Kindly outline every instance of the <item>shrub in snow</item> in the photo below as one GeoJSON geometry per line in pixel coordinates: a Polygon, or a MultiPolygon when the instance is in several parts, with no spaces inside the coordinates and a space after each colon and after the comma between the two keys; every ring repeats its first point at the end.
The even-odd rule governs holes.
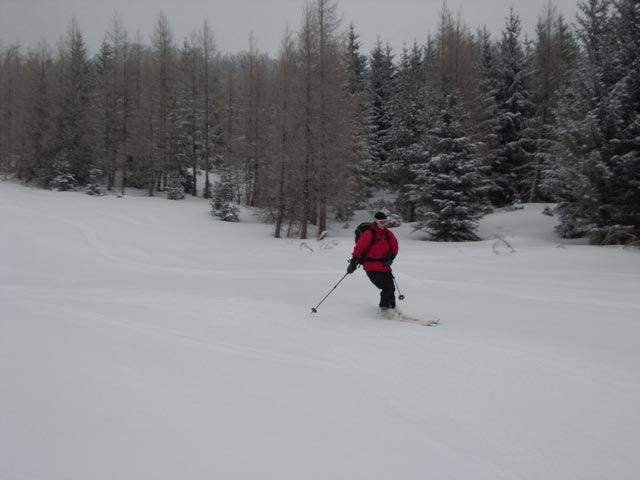
{"type": "Polygon", "coordinates": [[[183,187],[181,186],[172,186],[174,187],[169,187],[166,189],[167,197],[170,200],[180,200],[185,198],[185,192],[183,187]]]}
{"type": "Polygon", "coordinates": [[[211,204],[213,211],[213,215],[220,218],[221,220],[229,222],[239,222],[239,214],[240,212],[238,208],[229,202],[223,203],[216,205],[215,199],[211,204]]]}
{"type": "Polygon", "coordinates": [[[521,204],[516,202],[512,205],[507,206],[500,209],[499,210],[499,211],[510,212],[521,210],[525,209],[523,208],[525,207],[521,204]]]}
{"type": "Polygon", "coordinates": [[[78,183],[71,171],[71,166],[69,161],[67,161],[64,155],[59,155],[54,162],[54,178],[49,183],[50,187],[59,191],[63,191],[74,190],[78,183]]]}
{"type": "Polygon", "coordinates": [[[401,219],[399,215],[394,213],[389,213],[388,216],[388,227],[391,228],[398,227],[402,225],[402,223],[401,219]]]}
{"type": "Polygon", "coordinates": [[[230,171],[225,171],[221,176],[220,181],[215,183],[213,198],[211,204],[214,216],[218,217],[224,221],[231,222],[239,222],[239,210],[232,202],[234,189],[233,188],[233,181],[230,171]]]}
{"type": "Polygon", "coordinates": [[[638,233],[636,226],[622,225],[612,225],[612,226],[597,228],[593,228],[590,233],[590,240],[592,244],[603,245],[628,245],[637,244],[640,240],[640,236],[638,233]]]}
{"type": "Polygon", "coordinates": [[[102,170],[98,168],[94,168],[89,171],[89,182],[86,189],[86,194],[94,196],[100,196],[104,195],[101,188],[99,181],[103,174],[102,170]]]}

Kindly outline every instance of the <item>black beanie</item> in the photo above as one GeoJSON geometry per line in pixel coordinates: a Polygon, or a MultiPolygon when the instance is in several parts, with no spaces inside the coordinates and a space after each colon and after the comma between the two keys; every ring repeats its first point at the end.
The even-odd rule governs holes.
{"type": "Polygon", "coordinates": [[[387,215],[383,212],[379,211],[374,215],[374,219],[379,220],[383,219],[387,219],[387,215]]]}

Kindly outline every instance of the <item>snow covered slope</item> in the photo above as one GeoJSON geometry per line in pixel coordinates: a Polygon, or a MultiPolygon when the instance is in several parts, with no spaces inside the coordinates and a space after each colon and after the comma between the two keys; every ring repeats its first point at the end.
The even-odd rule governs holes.
{"type": "Polygon", "coordinates": [[[258,223],[249,211],[243,211],[243,224],[227,224],[210,217],[207,203],[196,198],[172,203],[164,199],[131,196],[94,198],[78,193],[54,193],[0,181],[0,480],[281,479],[457,479],[629,480],[638,478],[640,434],[640,253],[564,242],[553,235],[554,218],[541,215],[541,205],[527,205],[524,210],[487,216],[480,228],[484,241],[460,244],[429,243],[407,226],[396,229],[402,249],[393,269],[406,300],[399,305],[409,315],[442,319],[442,325],[430,328],[381,319],[376,313],[377,293],[360,270],[345,279],[313,316],[310,311],[343,276],[353,245],[352,228],[334,224],[324,241],[272,239],[272,227],[258,223]],[[497,233],[508,241],[515,253],[493,237],[497,233]]]}

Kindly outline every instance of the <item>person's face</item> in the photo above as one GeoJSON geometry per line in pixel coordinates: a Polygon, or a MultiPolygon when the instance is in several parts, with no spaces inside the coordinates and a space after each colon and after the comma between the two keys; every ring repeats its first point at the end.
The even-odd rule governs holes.
{"type": "Polygon", "coordinates": [[[376,224],[381,228],[386,228],[388,223],[388,219],[376,219],[376,224]]]}

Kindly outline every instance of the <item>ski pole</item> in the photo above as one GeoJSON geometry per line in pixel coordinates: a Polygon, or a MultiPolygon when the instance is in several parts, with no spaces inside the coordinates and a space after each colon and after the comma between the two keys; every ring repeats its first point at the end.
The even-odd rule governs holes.
{"type": "Polygon", "coordinates": [[[392,272],[392,277],[396,288],[398,291],[399,297],[398,295],[399,300],[404,300],[405,297],[401,292],[398,285],[394,275],[392,272]]]}
{"type": "Polygon", "coordinates": [[[317,313],[317,310],[318,308],[332,292],[333,292],[349,273],[347,272],[333,288],[333,289],[329,291],[329,292],[315,308],[312,307],[311,309],[312,313],[317,313]]]}

